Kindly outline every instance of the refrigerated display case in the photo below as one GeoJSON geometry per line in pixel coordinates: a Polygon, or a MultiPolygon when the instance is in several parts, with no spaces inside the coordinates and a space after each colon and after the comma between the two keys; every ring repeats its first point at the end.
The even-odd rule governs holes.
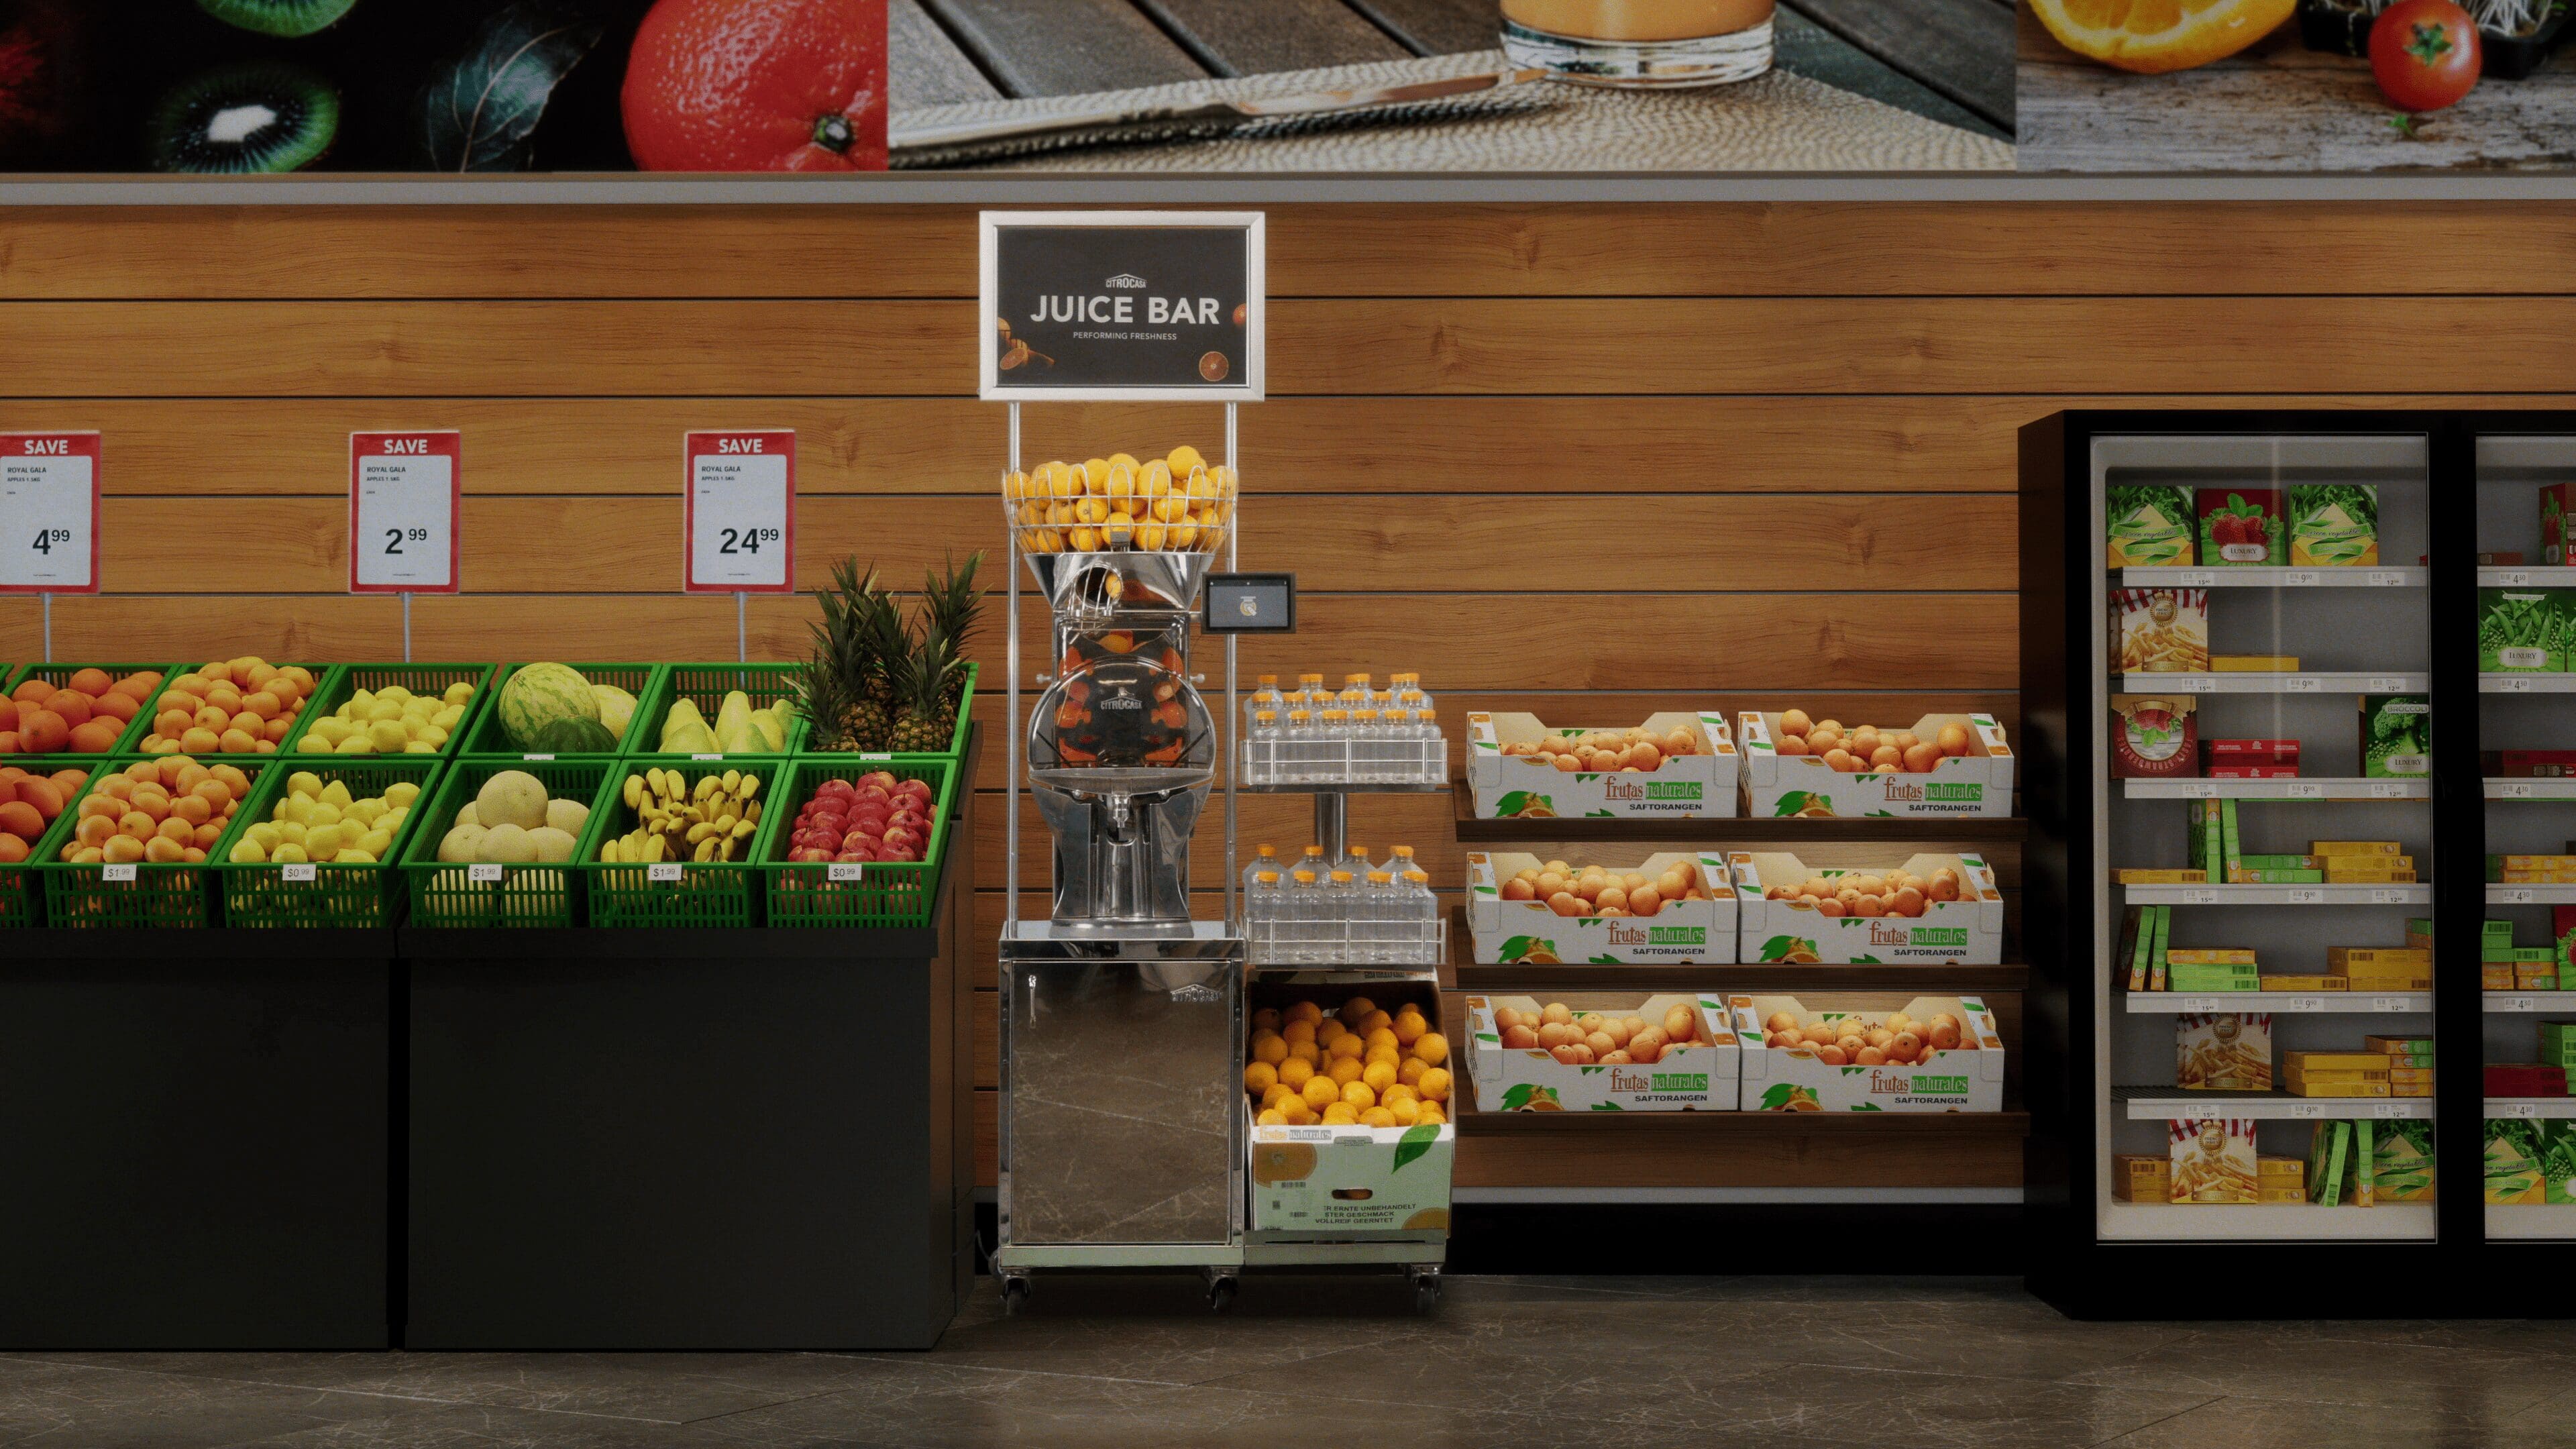
{"type": "Polygon", "coordinates": [[[2032,830],[2026,911],[2033,984],[2030,1077],[2035,1290],[2079,1316],[2325,1316],[2336,1312],[2441,1311],[2475,1286],[2437,1264],[2465,1265],[2484,1239],[2472,1172],[2483,1147],[2475,1074],[2435,1068],[2473,1055],[2479,903],[2474,653],[2460,648],[2475,566],[2460,497],[2471,425],[2457,414],[2064,414],[2023,431],[2023,750],[2032,830]],[[2245,1291],[2177,1298],[2169,1273],[2237,1273],[2245,1291]]]}

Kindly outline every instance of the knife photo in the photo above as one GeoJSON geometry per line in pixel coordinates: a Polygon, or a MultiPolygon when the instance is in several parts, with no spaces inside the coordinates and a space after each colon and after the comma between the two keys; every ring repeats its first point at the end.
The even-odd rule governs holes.
{"type": "Polygon", "coordinates": [[[1323,91],[1276,98],[965,121],[919,126],[895,125],[890,140],[897,169],[963,164],[1093,145],[1212,139],[1262,125],[1348,116],[1507,89],[1548,78],[1544,69],[1521,69],[1453,77],[1376,89],[1323,91]]]}

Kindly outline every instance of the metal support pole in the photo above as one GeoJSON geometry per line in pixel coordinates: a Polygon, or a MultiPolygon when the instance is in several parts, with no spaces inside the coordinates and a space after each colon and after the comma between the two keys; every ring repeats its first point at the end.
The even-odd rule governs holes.
{"type": "MultiPolygon", "coordinates": [[[[1018,923],[1017,902],[1020,850],[1020,811],[1018,789],[1021,768],[1018,704],[1021,668],[1019,587],[1020,569],[1019,532],[1015,513],[1007,515],[1008,635],[1006,669],[1006,794],[1004,803],[1006,836],[1006,908],[1002,930],[1005,940],[1015,935],[1018,923]]],[[[1008,405],[1008,469],[1015,474],[1021,470],[1021,405],[1014,401],[1008,405]]],[[[1009,982],[1003,981],[1006,1016],[1009,982]]]]}
{"type": "Polygon", "coordinates": [[[1347,852],[1347,794],[1337,791],[1323,791],[1314,795],[1315,842],[1324,847],[1327,864],[1337,861],[1347,852]]]}
{"type": "Polygon", "coordinates": [[[413,597],[410,591],[403,591],[400,596],[402,606],[403,650],[403,657],[406,664],[413,662],[412,605],[413,597]]]}
{"type": "MultiPolygon", "coordinates": [[[[1239,726],[1237,694],[1239,636],[1230,632],[1224,637],[1226,710],[1220,734],[1226,771],[1224,906],[1229,932],[1241,933],[1247,926],[1239,914],[1238,811],[1237,789],[1240,761],[1235,745],[1239,726]]],[[[1227,521],[1226,566],[1229,572],[1237,569],[1242,498],[1238,442],[1238,404],[1225,404],[1225,465],[1235,473],[1237,488],[1233,510],[1227,521]]]]}
{"type": "Polygon", "coordinates": [[[735,595],[737,609],[738,663],[748,663],[747,634],[747,592],[737,591],[735,595]]]}
{"type": "Polygon", "coordinates": [[[41,596],[42,608],[43,659],[47,663],[53,662],[52,621],[52,596],[49,592],[41,596]]]}

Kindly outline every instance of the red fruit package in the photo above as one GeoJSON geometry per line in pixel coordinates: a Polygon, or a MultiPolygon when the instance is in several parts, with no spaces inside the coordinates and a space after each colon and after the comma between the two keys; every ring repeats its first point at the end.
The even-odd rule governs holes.
{"type": "Polygon", "coordinates": [[[2113,778],[2165,778],[2193,776],[2197,771],[2195,697],[2188,695],[2160,697],[2116,693],[2110,697],[2112,774],[2113,778]]]}
{"type": "Polygon", "coordinates": [[[2282,491],[2278,489],[2234,488],[2204,488],[2196,490],[2195,507],[2199,520],[2199,554],[2203,565],[2281,566],[2285,559],[2285,535],[2282,491]]]}

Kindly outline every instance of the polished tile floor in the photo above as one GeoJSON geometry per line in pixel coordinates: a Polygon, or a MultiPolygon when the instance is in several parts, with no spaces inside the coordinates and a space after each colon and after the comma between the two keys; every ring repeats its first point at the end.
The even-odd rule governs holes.
{"type": "Polygon", "coordinates": [[[2576,1323],[2086,1324],[2068,1322],[2006,1282],[1965,1279],[1605,1278],[1455,1278],[1438,1313],[1417,1319],[1393,1280],[1249,1280],[1233,1315],[1211,1317],[1191,1280],[1042,1281],[1031,1314],[1006,1320],[984,1291],[930,1355],[20,1354],[0,1357],[0,1445],[149,1449],[236,1445],[608,1449],[1015,1445],[1143,1449],[1210,1445],[1559,1446],[2116,1446],[2120,1449],[2444,1449],[2449,1446],[2576,1449],[2576,1323]]]}

